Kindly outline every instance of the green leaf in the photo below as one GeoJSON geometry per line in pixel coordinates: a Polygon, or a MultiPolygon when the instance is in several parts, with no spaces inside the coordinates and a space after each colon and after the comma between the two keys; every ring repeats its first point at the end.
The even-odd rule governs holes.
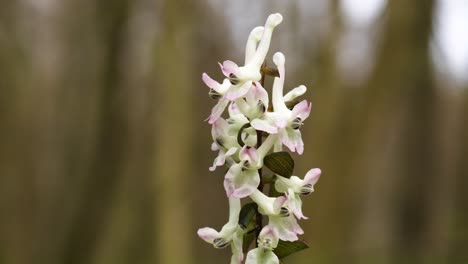
{"type": "Polygon", "coordinates": [[[258,208],[257,204],[253,202],[249,203],[248,203],[243,206],[239,215],[239,224],[245,231],[246,229],[246,233],[243,238],[243,251],[247,251],[250,246],[252,242],[255,238],[256,230],[255,216],[258,208]]]}
{"type": "Polygon", "coordinates": [[[280,240],[276,249],[274,249],[274,253],[278,256],[279,259],[282,259],[292,254],[303,250],[309,248],[309,246],[302,241],[293,241],[295,242],[284,241],[280,240]]]}
{"type": "Polygon", "coordinates": [[[246,233],[243,238],[243,250],[245,253],[249,249],[252,242],[255,238],[255,229],[250,232],[246,233]]]}
{"type": "Polygon", "coordinates": [[[251,127],[251,124],[249,123],[244,124],[241,128],[240,128],[238,133],[237,136],[237,141],[240,146],[242,147],[246,144],[243,141],[242,137],[242,133],[244,129],[251,127]]]}
{"type": "Polygon", "coordinates": [[[270,170],[276,174],[289,178],[292,174],[294,169],[294,161],[288,152],[284,151],[282,152],[278,152],[272,153],[266,156],[265,155],[264,162],[265,166],[270,169],[270,170]]]}
{"type": "Polygon", "coordinates": [[[271,186],[269,192],[269,196],[272,197],[279,197],[283,195],[284,195],[284,194],[277,191],[274,184],[275,183],[271,184],[271,186]]]}
{"type": "Polygon", "coordinates": [[[256,203],[252,202],[245,204],[242,208],[239,214],[239,222],[238,222],[241,227],[241,228],[246,229],[254,218],[256,214],[257,210],[258,207],[256,203]]]}

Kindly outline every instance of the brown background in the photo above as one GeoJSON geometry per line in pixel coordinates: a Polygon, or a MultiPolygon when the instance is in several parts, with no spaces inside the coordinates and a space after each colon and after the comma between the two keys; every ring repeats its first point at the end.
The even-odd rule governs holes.
{"type": "MultiPolygon", "coordinates": [[[[227,202],[222,185],[223,169],[212,173],[207,170],[215,156],[210,150],[210,126],[204,121],[215,102],[209,99],[201,78],[202,71],[221,79],[216,62],[226,59],[242,61],[244,44],[250,29],[263,23],[270,12],[282,12],[285,21],[275,31],[269,59],[274,51],[283,50],[287,59],[287,89],[303,84],[308,86],[307,98],[313,102],[313,111],[303,130],[306,154],[297,157],[295,174],[301,176],[311,167],[321,167],[323,174],[315,193],[305,199],[304,212],[311,219],[300,222],[306,232],[303,237],[312,247],[287,259],[284,263],[444,263],[457,264],[468,263],[468,197],[465,192],[468,186],[468,86],[436,71],[430,51],[436,4],[428,0],[389,0],[383,11],[358,39],[369,45],[370,59],[364,64],[358,55],[347,59],[344,73],[337,62],[343,48],[340,41],[351,31],[339,8],[339,1],[330,1],[327,8],[302,1],[261,1],[257,3],[229,1],[120,0],[108,1],[82,0],[2,0],[0,11],[0,264],[42,263],[46,264],[203,263],[228,263],[229,250],[215,250],[196,236],[196,229],[204,226],[221,227],[227,219],[227,202]]],[[[363,50],[359,43],[347,47],[352,51],[363,50]]]]}

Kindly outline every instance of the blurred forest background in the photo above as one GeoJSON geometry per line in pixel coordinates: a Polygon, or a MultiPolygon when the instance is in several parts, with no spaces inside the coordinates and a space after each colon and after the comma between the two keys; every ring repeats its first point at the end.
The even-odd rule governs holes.
{"type": "Polygon", "coordinates": [[[216,154],[210,151],[210,126],[204,121],[215,102],[207,96],[208,89],[201,81],[202,71],[221,79],[217,61],[229,60],[242,61],[245,42],[252,27],[263,25],[268,13],[281,12],[285,19],[274,33],[269,58],[276,51],[284,52],[287,59],[287,88],[305,84],[308,88],[305,98],[313,102],[313,111],[304,128],[305,154],[297,158],[295,174],[302,177],[310,167],[320,167],[324,173],[314,194],[306,198],[304,212],[311,219],[300,222],[306,232],[303,237],[312,247],[286,259],[284,263],[437,263],[468,264],[468,55],[468,20],[455,20],[468,14],[468,2],[463,0],[342,0],[263,1],[171,0],[2,0],[0,10],[0,264],[40,264],[209,263],[227,263],[231,250],[216,250],[196,236],[196,229],[206,226],[220,228],[227,220],[228,211],[223,186],[223,169],[210,173],[208,168],[216,154]],[[446,40],[456,38],[455,46],[446,46],[446,40]]]}

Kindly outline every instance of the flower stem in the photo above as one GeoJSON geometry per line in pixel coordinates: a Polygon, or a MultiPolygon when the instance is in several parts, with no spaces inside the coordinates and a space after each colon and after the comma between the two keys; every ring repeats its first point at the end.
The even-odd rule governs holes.
{"type": "MultiPolygon", "coordinates": [[[[262,216],[257,210],[256,215],[256,222],[257,228],[255,238],[256,247],[258,247],[258,239],[260,232],[263,227],[263,221],[262,216]]],[[[261,78],[260,83],[264,88],[265,76],[265,71],[262,69],[266,68],[266,61],[262,64],[261,71],[261,78]]],[[[262,168],[261,167],[258,169],[258,173],[260,177],[260,182],[258,188],[259,192],[263,192],[262,170],[262,168]]],[[[262,142],[262,131],[256,131],[257,135],[257,149],[261,146],[262,142]]]]}

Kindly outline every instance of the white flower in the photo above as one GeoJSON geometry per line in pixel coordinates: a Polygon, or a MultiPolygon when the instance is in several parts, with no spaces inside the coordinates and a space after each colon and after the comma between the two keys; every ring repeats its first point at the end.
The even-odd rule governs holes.
{"type": "MultiPolygon", "coordinates": [[[[227,120],[220,118],[213,123],[212,128],[212,134],[213,142],[211,148],[214,151],[219,151],[217,156],[214,161],[213,166],[208,169],[213,172],[217,166],[221,166],[225,164],[226,159],[228,159],[240,150],[241,147],[237,140],[237,134],[239,130],[244,124],[249,122],[245,116],[237,110],[235,104],[231,104],[229,108],[230,116],[227,120]]],[[[248,146],[255,146],[256,142],[256,133],[254,129],[250,128],[244,130],[242,134],[243,142],[248,146]]]]}
{"type": "Polygon", "coordinates": [[[245,264],[278,264],[279,260],[277,256],[271,251],[277,247],[279,241],[278,234],[275,228],[268,225],[262,228],[262,230],[259,235],[258,241],[258,248],[253,249],[249,251],[247,255],[245,264]]]}
{"type": "Polygon", "coordinates": [[[300,86],[295,89],[289,94],[287,96],[283,96],[283,90],[285,75],[285,59],[283,54],[279,52],[274,54],[273,59],[278,68],[280,76],[275,78],[273,86],[273,92],[272,99],[274,112],[267,112],[263,119],[256,119],[252,120],[251,124],[255,129],[264,131],[273,134],[278,134],[282,143],[287,146],[290,150],[299,154],[303,153],[304,146],[299,128],[302,126],[304,120],[309,116],[311,109],[311,105],[305,100],[295,105],[292,110],[288,109],[285,103],[285,97],[289,99],[299,95],[307,88],[300,86]]]}
{"type": "Polygon", "coordinates": [[[247,42],[246,49],[245,65],[241,67],[237,66],[234,62],[228,60],[223,62],[220,66],[223,73],[226,77],[221,84],[214,80],[205,73],[203,73],[202,78],[205,83],[210,89],[210,97],[217,99],[221,99],[213,109],[207,121],[212,124],[219,118],[229,103],[229,101],[233,101],[247,94],[253,83],[261,80],[261,74],[260,69],[268,51],[270,44],[271,38],[274,28],[282,22],[282,16],[279,14],[273,14],[268,17],[264,28],[260,27],[254,28],[251,32],[247,42]],[[258,47],[256,42],[259,42],[258,47]],[[261,36],[259,41],[260,34],[261,36]]]}
{"type": "Polygon", "coordinates": [[[249,195],[256,190],[260,182],[260,177],[257,170],[263,166],[263,159],[273,146],[277,136],[270,135],[260,147],[258,150],[252,147],[245,145],[239,152],[239,162],[231,165],[225,176],[224,185],[228,197],[232,197],[243,198],[249,195]]]}
{"type": "Polygon", "coordinates": [[[242,262],[243,258],[242,246],[243,236],[245,232],[238,224],[241,207],[240,199],[232,197],[229,200],[230,211],[229,212],[229,221],[222,228],[219,232],[214,229],[207,227],[199,229],[197,233],[199,237],[207,242],[212,244],[216,248],[223,248],[230,244],[233,254],[231,261],[231,264],[238,264],[242,262]]]}
{"type": "Polygon", "coordinates": [[[307,195],[313,192],[315,183],[319,180],[321,174],[321,170],[317,168],[308,171],[303,180],[296,176],[294,176],[288,179],[277,175],[277,179],[275,183],[275,189],[280,192],[285,193],[288,199],[288,206],[295,216],[299,219],[307,219],[302,212],[302,202],[299,195],[307,195]]]}
{"type": "Polygon", "coordinates": [[[275,197],[277,198],[269,197],[258,190],[256,190],[249,196],[253,201],[257,203],[260,213],[269,216],[269,225],[273,228],[278,232],[278,236],[281,240],[288,241],[293,241],[298,240],[297,235],[303,234],[303,231],[292,214],[290,214],[290,210],[287,206],[287,197],[285,196],[275,197]]]}
{"type": "Polygon", "coordinates": [[[251,120],[256,118],[260,118],[266,111],[268,109],[269,103],[268,93],[262,86],[259,82],[254,82],[254,84],[247,94],[246,93],[245,98],[240,98],[235,101],[235,103],[240,110],[247,118],[251,120]]]}

